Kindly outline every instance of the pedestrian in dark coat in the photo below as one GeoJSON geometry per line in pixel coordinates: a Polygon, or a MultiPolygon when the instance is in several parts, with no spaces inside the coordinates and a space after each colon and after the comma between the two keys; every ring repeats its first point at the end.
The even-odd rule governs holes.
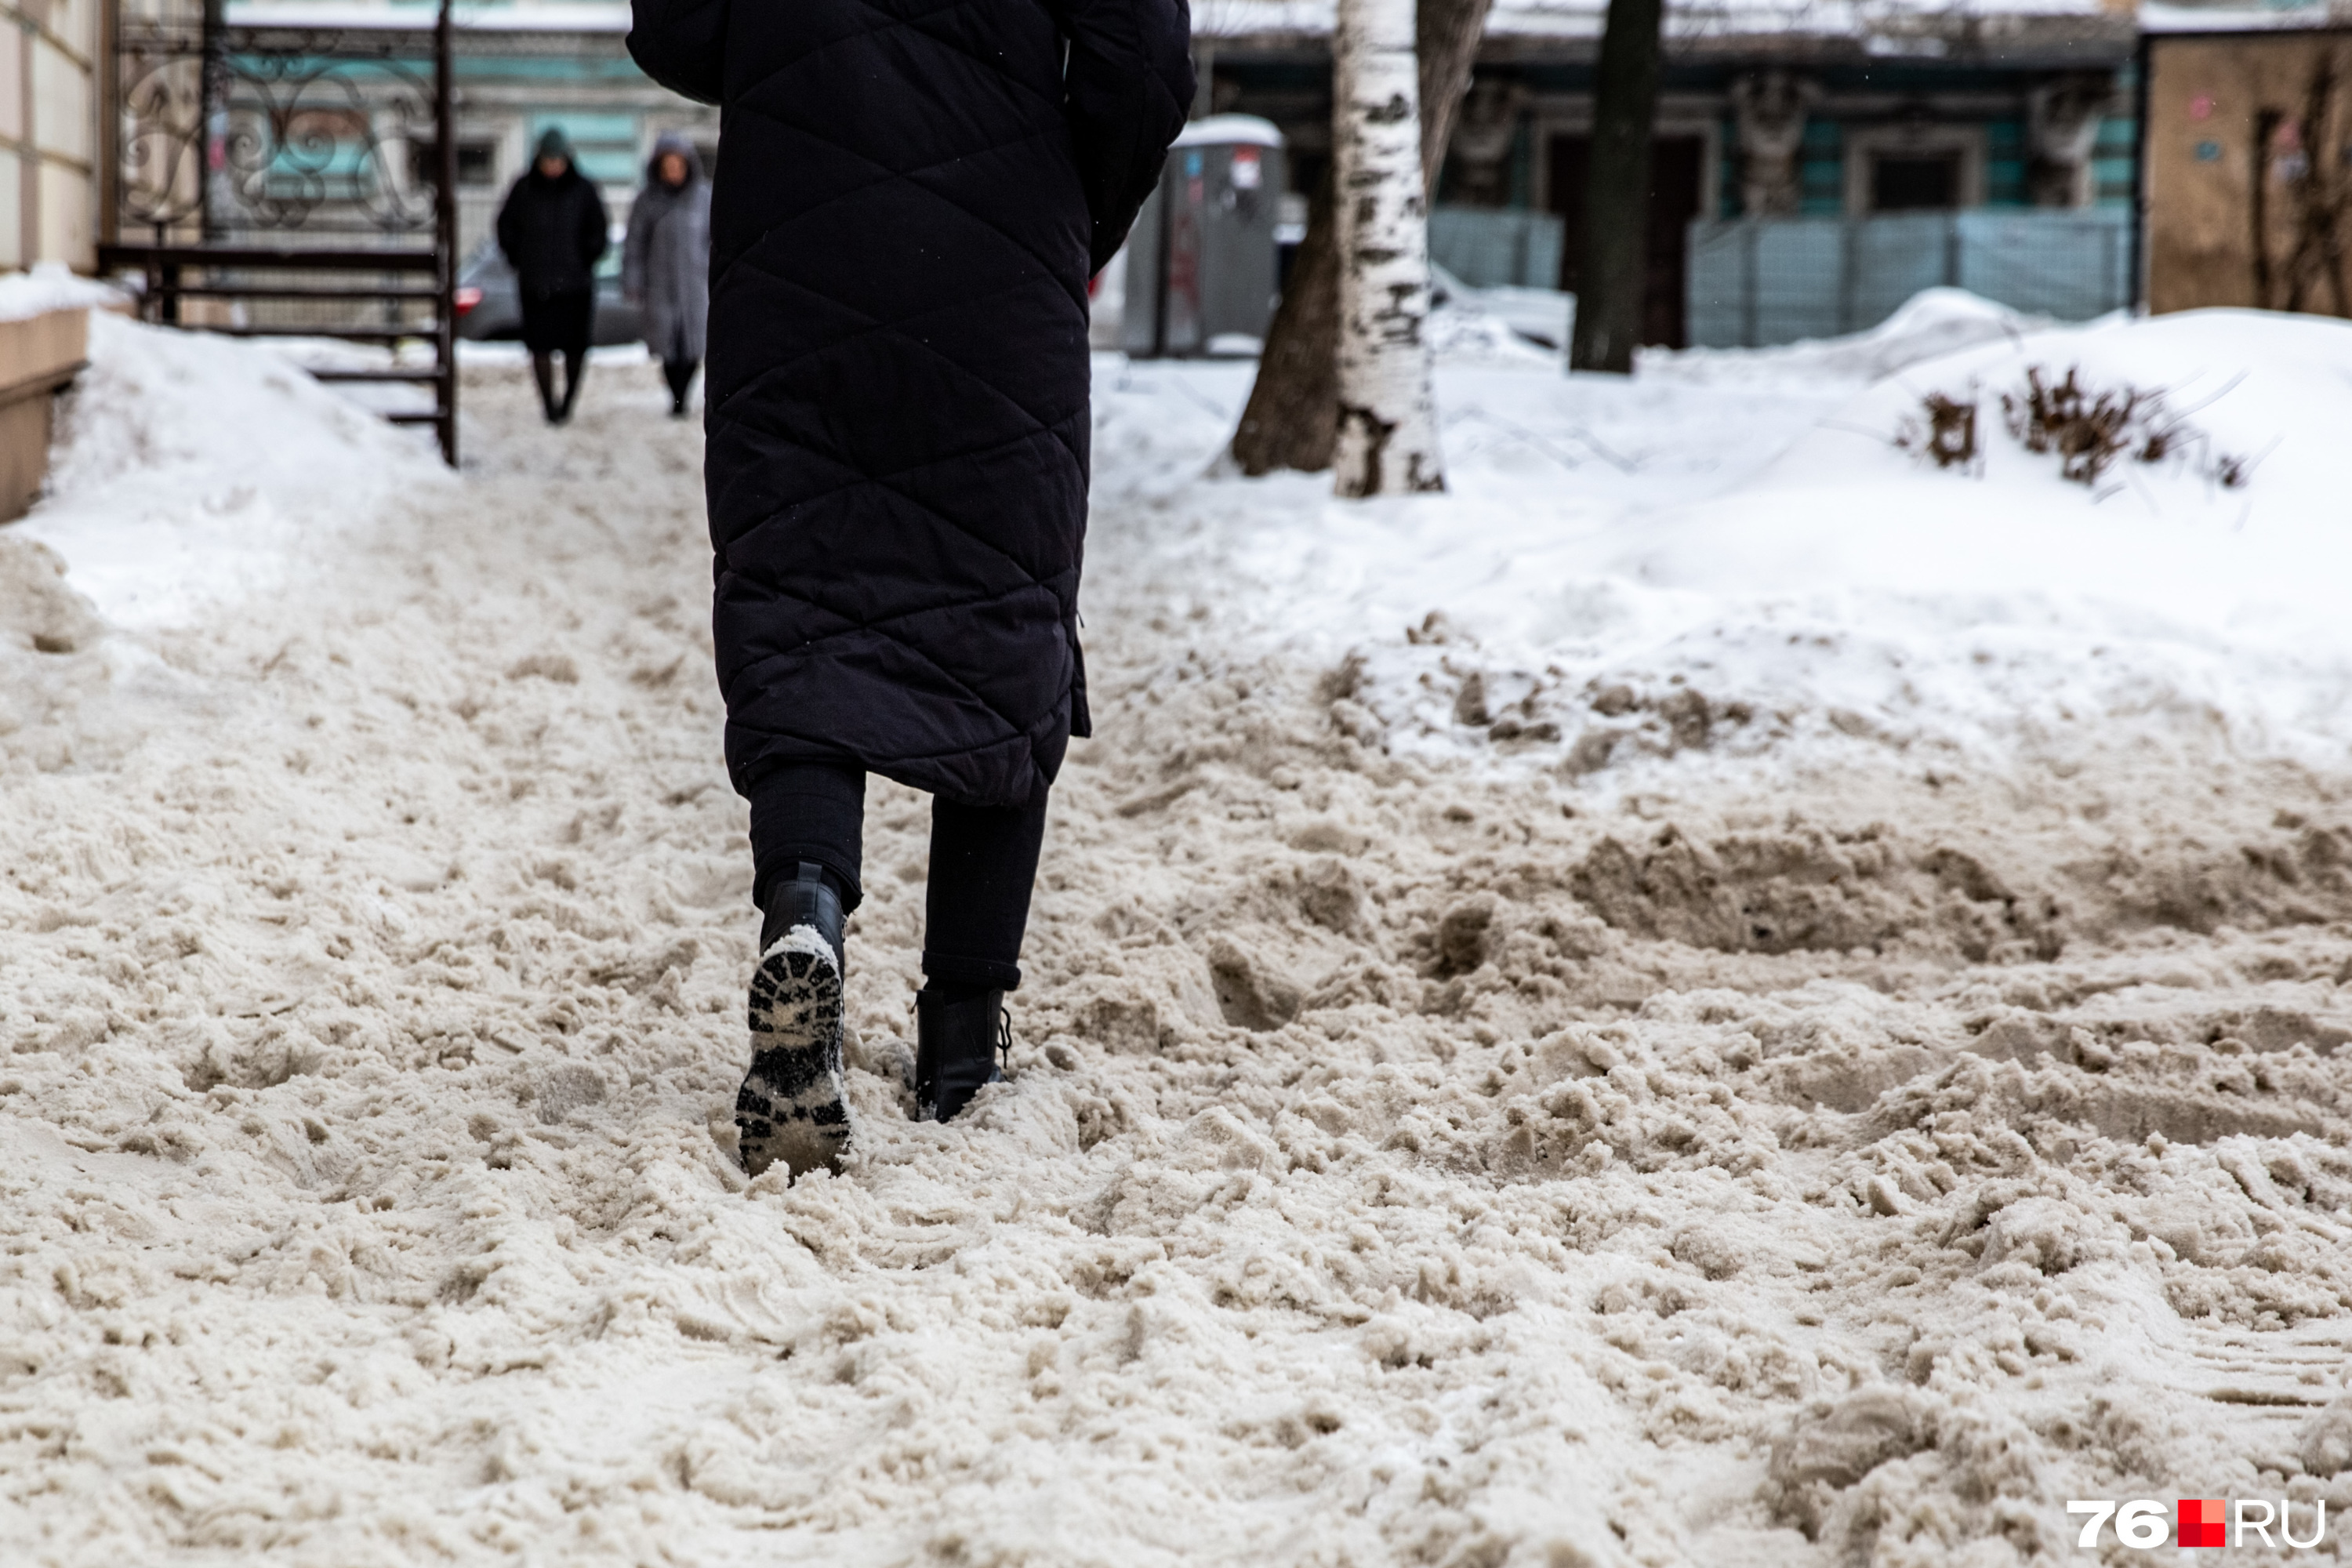
{"type": "Polygon", "coordinates": [[[993,1076],[1002,994],[1013,988],[1047,797],[1070,737],[1089,732],[1076,621],[1090,435],[1087,282],[1118,250],[1182,123],[1193,89],[1185,0],[1008,0],[950,7],[919,0],[633,0],[632,56],[659,83],[725,110],[715,189],[705,470],[716,575],[714,625],[730,774],[750,803],[764,957],[753,984],[754,1058],[736,1116],[749,1167],[782,1157],[796,1171],[836,1154],[847,1135],[838,1081],[840,919],[858,900],[863,776],[875,772],[935,795],[917,1057],[917,1102],[948,1119],[993,1076]]]}
{"type": "Polygon", "coordinates": [[[673,132],[659,137],[647,165],[646,184],[632,205],[624,251],[623,286],[625,296],[642,309],[643,342],[662,363],[676,417],[687,414],[687,395],[706,349],[709,254],[709,190],[695,147],[684,137],[673,132]]]}
{"type": "Polygon", "coordinates": [[[551,425],[569,419],[579,394],[594,321],[594,267],[609,246],[606,209],[594,184],[579,173],[567,138],[552,127],[540,138],[531,169],[516,182],[499,213],[496,229],[500,248],[516,274],[524,342],[530,351],[545,415],[551,425]],[[565,387],[559,402],[554,388],[552,358],[560,353],[565,361],[565,387]]]}

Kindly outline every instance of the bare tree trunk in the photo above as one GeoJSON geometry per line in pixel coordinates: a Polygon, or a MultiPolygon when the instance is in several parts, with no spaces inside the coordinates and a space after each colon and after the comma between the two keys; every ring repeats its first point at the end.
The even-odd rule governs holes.
{"type": "Polygon", "coordinates": [[[1472,69],[1492,0],[1421,0],[1416,7],[1415,37],[1422,112],[1422,166],[1428,201],[1433,205],[1443,165],[1462,104],[1471,84],[1472,69]]]}
{"type": "Polygon", "coordinates": [[[2270,222],[2265,198],[2271,177],[2271,145],[2284,113],[2273,109],[2262,109],[2254,117],[2252,153],[2252,174],[2248,208],[2252,244],[2253,305],[2258,310],[2273,310],[2270,222]]]}
{"type": "Polygon", "coordinates": [[[1570,362],[1570,368],[1629,374],[1642,326],[1646,275],[1652,141],[1660,68],[1662,0],[1610,0],[1599,62],[1581,271],[1570,362]]]}
{"type": "MultiPolygon", "coordinates": [[[[1338,423],[1339,254],[1328,175],[1311,199],[1307,231],[1297,251],[1263,353],[1258,374],[1231,445],[1232,457],[1243,472],[1255,477],[1282,468],[1318,472],[1331,466],[1338,423]]],[[[1433,201],[1438,174],[1470,73],[1491,0],[1421,0],[1416,14],[1418,74],[1422,102],[1422,161],[1425,187],[1433,201]]]]}
{"type": "Polygon", "coordinates": [[[1255,477],[1285,468],[1315,473],[1329,467],[1337,429],[1338,245],[1331,213],[1331,179],[1328,171],[1312,195],[1306,232],[1294,256],[1249,397],[1231,443],[1232,458],[1244,474],[1255,477]]]}
{"type": "Polygon", "coordinates": [[[1433,389],[1433,364],[1425,329],[1431,300],[1426,228],[1428,203],[1422,172],[1418,78],[1412,0],[1339,0],[1334,35],[1334,199],[1339,240],[1339,326],[1337,357],[1339,411],[1334,458],[1336,494],[1351,499],[1444,489],[1433,389]]]}

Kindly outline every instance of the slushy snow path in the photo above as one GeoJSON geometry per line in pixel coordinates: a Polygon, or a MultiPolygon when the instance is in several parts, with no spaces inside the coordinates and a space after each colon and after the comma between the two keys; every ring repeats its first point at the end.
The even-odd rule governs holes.
{"type": "MultiPolygon", "coordinates": [[[[728,1157],[754,917],[709,671],[697,431],[666,421],[651,370],[599,369],[573,427],[543,430],[518,370],[468,372],[469,472],[457,482],[233,348],[107,327],[93,383],[121,401],[71,416],[63,495],[0,543],[0,1562],[32,1563],[1633,1564],[1985,1564],[2076,1558],[2068,1498],[2252,1497],[2327,1507],[2326,1552],[2236,1551],[2233,1563],[2326,1558],[2352,1504],[2351,820],[2336,653],[2262,644],[2050,584],[1887,586],[1773,461],[1824,417],[1891,418],[1828,354],[1572,382],[1502,352],[1441,378],[1456,497],[1350,510],[1309,479],[1203,480],[1247,369],[1101,364],[1087,634],[1098,725],[1058,789],[1016,1021],[1015,1079],[947,1129],[906,1120],[927,810],[877,782],[849,964],[857,1153],[841,1177],[746,1184],[728,1157]],[[190,399],[276,421],[346,470],[341,507],[311,471],[162,440],[190,399]],[[251,545],[235,573],[157,598],[139,518],[251,545]],[[1724,552],[1746,496],[1772,527],[1811,527],[1814,598],[1724,552]],[[1907,700],[1890,656],[1936,673],[1907,700]]],[[[2004,466],[1985,478],[2010,537],[2091,500],[2004,466]]],[[[1876,460],[1851,459],[1896,521],[1976,480],[1876,460]]]]}

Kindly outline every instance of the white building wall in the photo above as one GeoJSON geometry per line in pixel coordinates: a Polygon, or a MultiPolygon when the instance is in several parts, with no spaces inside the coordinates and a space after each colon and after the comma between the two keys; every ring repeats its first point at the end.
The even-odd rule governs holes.
{"type": "Polygon", "coordinates": [[[20,268],[39,261],[58,261],[86,272],[93,268],[98,196],[97,139],[98,68],[102,0],[0,0],[0,268],[20,268]]]}

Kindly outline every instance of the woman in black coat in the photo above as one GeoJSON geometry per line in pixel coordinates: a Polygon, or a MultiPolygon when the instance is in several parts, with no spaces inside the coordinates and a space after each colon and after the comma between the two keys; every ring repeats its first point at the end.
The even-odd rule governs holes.
{"type": "Polygon", "coordinates": [[[496,237],[516,276],[524,336],[548,423],[560,425],[570,417],[579,393],[593,325],[594,303],[593,268],[609,244],[607,213],[596,186],[578,172],[567,138],[551,127],[539,140],[531,169],[516,182],[499,215],[496,237]],[[552,360],[559,353],[565,362],[565,388],[559,402],[554,390],[552,360]]]}
{"type": "Polygon", "coordinates": [[[1072,735],[1089,732],[1076,619],[1090,436],[1087,280],[1117,252],[1182,121],[1193,90],[1185,0],[1005,0],[946,7],[912,0],[634,0],[630,52],[655,80],[725,110],[713,201],[706,475],[716,579],[714,622],[730,775],[749,801],[763,953],[751,990],[753,1058],[736,1110],[747,1169],[783,1159],[794,1173],[835,1159],[849,1133],[839,1079],[841,923],[858,900],[864,776],[873,771],[935,795],[917,1058],[917,1099],[927,1115],[950,1118],[996,1073],[1002,994],[1013,988],[1050,786],[1072,735]]]}

